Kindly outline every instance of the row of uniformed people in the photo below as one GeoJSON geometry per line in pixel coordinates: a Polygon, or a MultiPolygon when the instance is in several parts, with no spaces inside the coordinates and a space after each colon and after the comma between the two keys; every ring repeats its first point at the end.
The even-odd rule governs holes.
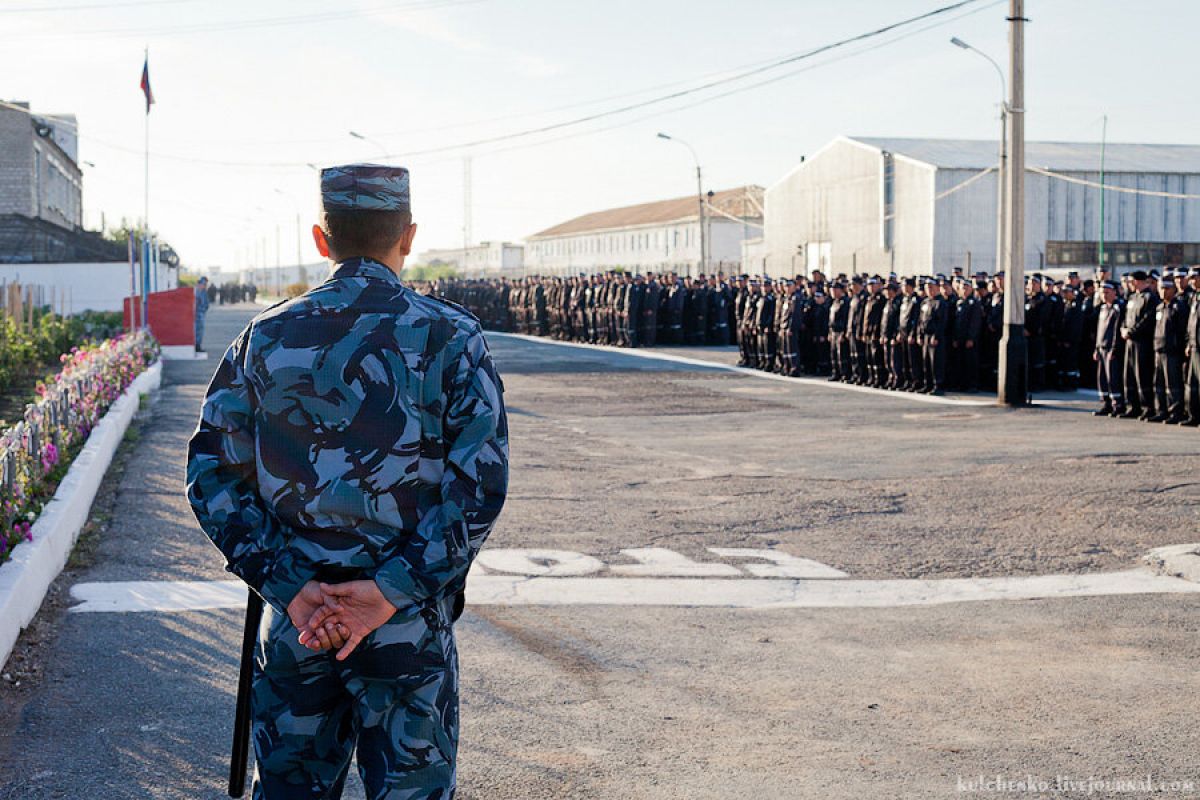
{"type": "Polygon", "coordinates": [[[975,391],[986,378],[984,366],[993,362],[1000,328],[998,315],[991,299],[988,281],[906,278],[870,276],[841,276],[827,283],[821,274],[777,283],[769,278],[740,280],[735,304],[739,311],[739,344],[742,364],[786,375],[829,374],[829,380],[887,389],[931,393],[944,393],[948,380],[964,391],[975,391]]]}
{"type": "MultiPolygon", "coordinates": [[[[1003,275],[966,277],[957,269],[952,277],[906,278],[859,275],[828,280],[820,273],[781,282],[741,275],[730,284],[723,275],[698,278],[615,273],[567,278],[440,282],[434,289],[472,309],[490,328],[599,344],[650,346],[656,344],[739,344],[741,364],[791,375],[829,375],[831,379],[900,390],[936,393],[951,388],[966,391],[995,387],[1000,340],[1003,333],[1003,275]]],[[[1198,316],[1165,311],[1157,369],[1154,329],[1147,321],[1161,293],[1159,275],[1133,272],[1116,286],[1116,299],[1131,335],[1097,348],[1102,299],[1095,282],[1071,273],[1061,282],[1035,272],[1026,279],[1024,334],[1027,344],[1031,390],[1077,388],[1104,379],[1105,406],[1122,415],[1176,420],[1193,416],[1187,388],[1198,373],[1187,366],[1196,353],[1188,347],[1184,320],[1198,316]]],[[[1163,273],[1174,287],[1173,308],[1187,309],[1194,295],[1186,269],[1163,273]]]]}
{"type": "Polygon", "coordinates": [[[1161,275],[1137,271],[1125,276],[1123,284],[1106,280],[1102,285],[1093,355],[1102,405],[1094,414],[1195,427],[1200,425],[1200,267],[1167,269],[1161,275]]]}
{"type": "Polygon", "coordinates": [[[566,277],[534,277],[516,280],[501,279],[488,281],[443,281],[434,286],[437,291],[474,311],[486,325],[494,329],[555,338],[559,340],[632,347],[663,345],[728,345],[731,340],[733,290],[723,275],[688,277],[610,272],[603,275],[566,277]]]}

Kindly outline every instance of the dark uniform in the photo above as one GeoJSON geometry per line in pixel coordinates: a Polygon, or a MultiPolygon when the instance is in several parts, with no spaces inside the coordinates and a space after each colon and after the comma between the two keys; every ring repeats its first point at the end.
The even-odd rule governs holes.
{"type": "Polygon", "coordinates": [[[955,382],[958,388],[968,393],[976,391],[978,381],[980,344],[984,320],[983,308],[976,297],[972,294],[966,297],[960,297],[955,305],[955,320],[953,328],[953,346],[955,358],[955,382]]]}
{"type": "MultiPolygon", "coordinates": [[[[1186,340],[1189,369],[1185,397],[1187,419],[1184,424],[1191,426],[1200,425],[1200,291],[1194,290],[1190,293],[1189,308],[1186,330],[1186,340]]],[[[1200,278],[1200,268],[1193,268],[1190,276],[1194,287],[1200,278]]]]}
{"type": "MultiPolygon", "coordinates": [[[[901,301],[899,320],[899,331],[904,361],[904,372],[900,388],[906,391],[917,391],[924,387],[924,371],[919,329],[922,299],[915,291],[910,294],[906,294],[901,301]]],[[[915,287],[915,281],[908,278],[905,289],[915,287]]]]}
{"type": "Polygon", "coordinates": [[[1188,308],[1184,303],[1182,297],[1175,293],[1174,282],[1169,278],[1163,278],[1163,301],[1158,304],[1155,313],[1154,344],[1154,388],[1156,413],[1150,417],[1148,421],[1160,421],[1174,424],[1184,420],[1183,365],[1188,308]]]}
{"type": "Polygon", "coordinates": [[[835,292],[841,289],[841,296],[835,296],[830,305],[829,314],[830,348],[831,352],[832,372],[830,379],[834,381],[849,382],[853,379],[851,368],[849,343],[850,301],[840,284],[835,284],[835,292]]]}
{"type": "Polygon", "coordinates": [[[949,312],[948,303],[937,292],[931,297],[926,297],[921,306],[919,325],[925,381],[922,391],[926,393],[939,394],[944,391],[946,374],[946,353],[947,349],[946,334],[949,322],[949,312]]]}
{"type": "Polygon", "coordinates": [[[1097,385],[1103,404],[1097,415],[1102,416],[1107,414],[1117,416],[1126,412],[1123,384],[1123,358],[1124,342],[1121,332],[1124,310],[1120,298],[1116,296],[1116,285],[1108,282],[1107,286],[1113,293],[1113,303],[1100,303],[1098,309],[1095,354],[1097,385]]]}
{"type": "MultiPolygon", "coordinates": [[[[1153,345],[1155,322],[1155,312],[1160,299],[1151,289],[1145,287],[1138,291],[1132,292],[1126,303],[1122,335],[1125,340],[1125,350],[1123,383],[1125,390],[1128,416],[1148,417],[1153,415],[1154,401],[1153,385],[1154,365],[1153,345]]],[[[1136,280],[1145,281],[1147,276],[1142,272],[1135,272],[1132,277],[1136,280]]]]}
{"type": "Polygon", "coordinates": [[[862,280],[856,277],[852,280],[849,305],[849,318],[848,337],[851,381],[857,384],[864,384],[868,382],[866,342],[863,329],[868,296],[866,290],[862,288],[862,280]]]}
{"type": "Polygon", "coordinates": [[[759,297],[755,311],[755,325],[758,338],[758,369],[766,371],[774,371],[777,357],[776,305],[777,299],[773,289],[773,282],[767,277],[763,282],[763,294],[759,297]]]}
{"type": "MultiPolygon", "coordinates": [[[[865,375],[867,384],[874,387],[882,387],[886,380],[885,348],[881,336],[884,310],[887,304],[887,298],[880,289],[868,293],[863,314],[862,330],[863,348],[865,353],[866,367],[865,375]]],[[[880,287],[881,283],[880,278],[872,277],[868,282],[870,286],[880,287]]]]}

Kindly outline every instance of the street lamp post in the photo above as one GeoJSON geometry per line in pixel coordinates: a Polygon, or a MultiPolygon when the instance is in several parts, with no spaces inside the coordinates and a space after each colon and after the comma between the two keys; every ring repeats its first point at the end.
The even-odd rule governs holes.
{"type": "Polygon", "coordinates": [[[702,177],[701,166],[697,154],[690,144],[664,133],[658,132],[657,137],[664,140],[673,141],[683,145],[691,152],[696,165],[697,187],[697,193],[699,212],[700,251],[700,262],[699,273],[704,274],[707,270],[707,237],[705,231],[705,219],[706,215],[704,195],[702,185],[702,177]]]}
{"type": "Polygon", "coordinates": [[[973,52],[985,59],[994,67],[1000,80],[1002,90],[1000,108],[1001,131],[997,180],[998,190],[997,222],[996,271],[1002,270],[1005,263],[1005,243],[1006,235],[1004,219],[1006,203],[1007,137],[1007,82],[1001,66],[993,58],[957,37],[953,37],[950,41],[954,45],[962,49],[973,52]]]}

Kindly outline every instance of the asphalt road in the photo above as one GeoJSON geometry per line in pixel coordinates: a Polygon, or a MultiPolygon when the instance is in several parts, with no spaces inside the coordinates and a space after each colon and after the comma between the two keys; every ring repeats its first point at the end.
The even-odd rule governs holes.
{"type": "MultiPolygon", "coordinates": [[[[525,606],[471,605],[458,625],[463,711],[460,783],[462,798],[915,798],[959,796],[980,780],[1191,780],[1200,794],[1195,716],[1200,594],[1140,594],[887,608],[744,609],[609,605],[525,606]]],[[[611,566],[632,563],[622,549],[655,547],[711,563],[711,547],[775,549],[830,565],[855,578],[927,579],[1094,573],[1133,569],[1150,547],[1195,541],[1200,512],[1200,433],[1091,417],[1080,402],[1026,410],[932,405],[900,397],[773,381],[708,368],[493,336],[510,410],[513,468],[510,501],[488,547],[575,550],[611,566]]],[[[53,610],[39,673],[19,688],[0,685],[0,798],[221,798],[242,614],[234,609],[169,613],[75,614],[53,610]]],[[[164,384],[117,489],[112,527],[98,543],[91,567],[63,577],[65,582],[225,579],[219,557],[195,526],[182,494],[184,448],[217,354],[209,362],[167,364],[164,384]]],[[[209,317],[211,342],[229,342],[251,311],[217,308],[209,317]]],[[[1118,796],[1102,785],[1059,796],[1118,796]]]]}

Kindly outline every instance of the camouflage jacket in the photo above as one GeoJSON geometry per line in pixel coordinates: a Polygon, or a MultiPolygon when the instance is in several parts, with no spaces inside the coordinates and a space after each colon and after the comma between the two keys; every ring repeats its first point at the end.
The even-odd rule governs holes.
{"type": "Polygon", "coordinates": [[[477,320],[457,307],[406,289],[390,269],[367,258],[342,261],[328,280],[306,294],[265,311],[252,321],[227,351],[209,386],[198,427],[189,443],[186,493],[202,529],[226,557],[227,567],[282,612],[307,581],[373,578],[396,607],[446,598],[462,590],[470,564],[492,528],[506,497],[508,470],[507,423],[499,379],[477,320]]]}

